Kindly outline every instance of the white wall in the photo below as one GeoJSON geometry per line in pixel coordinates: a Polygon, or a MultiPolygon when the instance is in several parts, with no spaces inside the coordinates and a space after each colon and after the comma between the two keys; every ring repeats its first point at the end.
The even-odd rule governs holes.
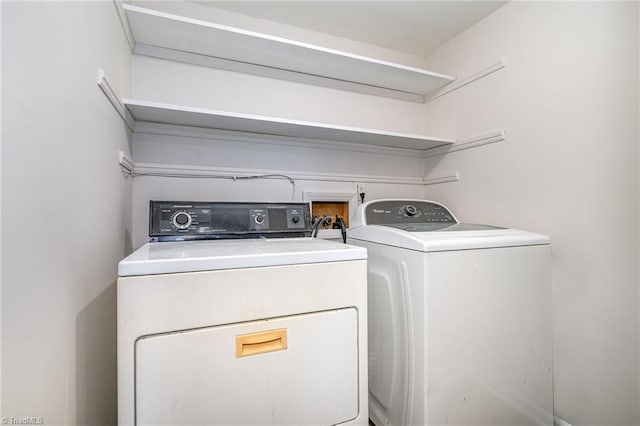
{"type": "Polygon", "coordinates": [[[46,425],[97,424],[115,424],[117,417],[116,386],[116,292],[117,262],[131,250],[131,183],[124,180],[117,162],[117,150],[129,151],[128,137],[122,122],[96,84],[96,69],[102,66],[117,90],[126,96],[130,83],[130,55],[113,2],[2,2],[2,249],[2,418],[42,417],[46,425]]]}
{"type": "MultiPolygon", "coordinates": [[[[1,121],[2,113],[2,103],[0,99],[0,224],[2,223],[2,187],[1,183],[2,169],[2,119],[1,121]]],[[[2,364],[2,299],[2,274],[0,273],[0,367],[2,364]]],[[[0,58],[2,54],[2,5],[0,2],[0,58]]],[[[0,271],[2,270],[2,227],[0,226],[0,271]]],[[[0,59],[0,94],[2,93],[2,62],[0,59]]],[[[2,375],[0,370],[0,393],[2,388],[2,375]]],[[[2,412],[2,399],[0,394],[0,415],[2,412]]]]}
{"type": "Polygon", "coordinates": [[[428,159],[427,173],[460,172],[460,182],[426,188],[426,196],[448,204],[464,221],[499,224],[549,234],[553,241],[554,347],[555,415],[575,425],[636,425],[640,423],[639,403],[638,248],[639,192],[638,167],[638,4],[634,2],[511,2],[435,52],[428,59],[433,66],[451,74],[465,77],[505,57],[507,68],[428,104],[427,113],[428,127],[444,133],[452,132],[460,137],[505,128],[508,141],[428,159]]]}
{"type": "Polygon", "coordinates": [[[143,56],[135,55],[133,62],[132,96],[137,99],[235,112],[366,128],[409,133],[425,133],[424,104],[363,94],[228,71],[143,56]]]}
{"type": "MultiPolygon", "coordinates": [[[[292,175],[296,180],[295,194],[291,190],[291,185],[284,180],[227,181],[148,177],[136,177],[134,183],[134,245],[139,246],[148,240],[148,203],[150,199],[245,201],[306,201],[304,194],[310,192],[350,193],[355,197],[349,208],[356,210],[356,183],[366,181],[367,199],[395,196],[417,198],[423,197],[422,180],[424,165],[419,153],[376,149],[369,153],[343,147],[336,149],[323,142],[304,141],[294,144],[266,145],[257,141],[184,132],[171,136],[158,135],[151,132],[134,134],[133,155],[136,162],[162,166],[183,165],[205,170],[213,166],[217,170],[229,168],[242,175],[263,171],[275,171],[292,175]],[[411,184],[398,183],[400,177],[411,184]]],[[[424,104],[385,98],[238,73],[142,56],[133,55],[132,97],[138,99],[229,111],[410,133],[425,133],[424,104]]],[[[153,5],[164,10],[273,34],[382,58],[400,60],[408,64],[420,63],[423,59],[298,28],[255,19],[190,3],[168,2],[153,5]]]]}
{"type": "MultiPolygon", "coordinates": [[[[0,98],[0,224],[2,224],[2,146],[2,102],[0,98]]],[[[2,365],[2,299],[2,273],[0,272],[0,366],[2,365]]],[[[0,2],[0,58],[2,57],[2,5],[0,2]]],[[[2,226],[0,225],[0,271],[2,270],[2,226]]],[[[0,94],[2,93],[2,62],[0,59],[0,94]]],[[[0,367],[0,393],[2,391],[2,368],[0,367]]],[[[0,415],[2,412],[2,398],[0,395],[0,415]]]]}

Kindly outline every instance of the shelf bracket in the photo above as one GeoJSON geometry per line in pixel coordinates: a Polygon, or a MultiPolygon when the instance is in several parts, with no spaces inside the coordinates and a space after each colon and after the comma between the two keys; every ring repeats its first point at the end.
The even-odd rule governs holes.
{"type": "Polygon", "coordinates": [[[437,184],[453,182],[461,180],[458,172],[452,172],[450,173],[435,175],[424,179],[424,185],[427,186],[437,184]]]}
{"type": "Polygon", "coordinates": [[[135,169],[135,164],[134,160],[122,151],[118,151],[118,162],[125,177],[129,177],[134,173],[135,169]]]}
{"type": "Polygon", "coordinates": [[[133,131],[135,121],[124,105],[120,98],[115,91],[106,78],[104,70],[102,68],[98,68],[97,73],[97,83],[100,88],[130,130],[133,131]]]}
{"type": "Polygon", "coordinates": [[[495,72],[506,67],[506,63],[504,59],[501,59],[500,61],[472,75],[455,81],[445,86],[441,89],[425,96],[425,103],[429,102],[452,92],[478,80],[495,72]]]}
{"type": "Polygon", "coordinates": [[[135,42],[127,19],[126,14],[122,5],[123,2],[120,0],[113,0],[118,16],[120,20],[123,31],[127,42],[132,53],[134,53],[135,46],[135,42]]]}
{"type": "Polygon", "coordinates": [[[506,140],[506,130],[500,130],[484,135],[471,138],[464,140],[458,140],[452,145],[434,148],[426,151],[425,158],[428,158],[443,155],[453,152],[481,146],[506,140]]]}

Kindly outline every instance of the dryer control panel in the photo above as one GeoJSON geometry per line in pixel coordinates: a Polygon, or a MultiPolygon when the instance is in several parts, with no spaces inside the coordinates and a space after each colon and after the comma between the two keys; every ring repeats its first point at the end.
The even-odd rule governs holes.
{"type": "Polygon", "coordinates": [[[249,238],[267,237],[274,238],[310,236],[310,208],[308,203],[252,203],[181,201],[150,201],[149,235],[153,240],[162,241],[196,239],[249,238]]]}
{"type": "Polygon", "coordinates": [[[367,224],[372,225],[416,224],[432,223],[445,224],[456,224],[458,222],[454,216],[447,208],[440,204],[428,201],[412,200],[383,200],[376,202],[371,202],[367,207],[365,214],[367,224]]]}

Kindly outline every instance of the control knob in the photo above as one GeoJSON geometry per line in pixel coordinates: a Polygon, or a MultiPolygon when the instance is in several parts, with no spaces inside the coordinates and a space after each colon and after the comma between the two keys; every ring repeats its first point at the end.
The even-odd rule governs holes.
{"type": "Polygon", "coordinates": [[[186,212],[182,211],[177,213],[173,216],[172,220],[173,224],[176,228],[180,230],[184,229],[188,229],[192,222],[192,218],[190,214],[186,212]]]}
{"type": "Polygon", "coordinates": [[[408,205],[404,207],[404,211],[407,216],[411,217],[415,216],[418,212],[415,206],[411,205],[408,205]]]}
{"type": "Polygon", "coordinates": [[[295,224],[299,223],[300,219],[299,216],[296,215],[291,217],[291,221],[295,224]]]}
{"type": "Polygon", "coordinates": [[[257,214],[255,217],[255,222],[260,225],[261,224],[263,224],[265,220],[265,216],[262,214],[257,214]]]}

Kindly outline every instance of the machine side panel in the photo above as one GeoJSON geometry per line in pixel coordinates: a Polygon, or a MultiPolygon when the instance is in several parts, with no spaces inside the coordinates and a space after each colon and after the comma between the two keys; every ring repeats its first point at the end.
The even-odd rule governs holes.
{"type": "MultiPolygon", "coordinates": [[[[422,354],[413,349],[424,344],[424,317],[419,301],[423,299],[424,279],[424,253],[356,240],[350,240],[349,243],[367,248],[369,270],[368,274],[369,348],[369,414],[375,425],[404,425],[411,416],[412,406],[407,402],[414,397],[416,365],[422,365],[422,354]]],[[[423,392],[418,392],[420,398],[423,392]]]]}
{"type": "MultiPolygon", "coordinates": [[[[410,424],[465,424],[526,425],[553,424],[552,363],[552,331],[550,246],[534,246],[428,253],[424,272],[427,280],[427,290],[424,301],[427,312],[424,371],[415,374],[429,379],[424,385],[428,401],[421,414],[418,409],[410,424]]],[[[422,402],[417,399],[413,403],[416,407],[422,402]]]]}

